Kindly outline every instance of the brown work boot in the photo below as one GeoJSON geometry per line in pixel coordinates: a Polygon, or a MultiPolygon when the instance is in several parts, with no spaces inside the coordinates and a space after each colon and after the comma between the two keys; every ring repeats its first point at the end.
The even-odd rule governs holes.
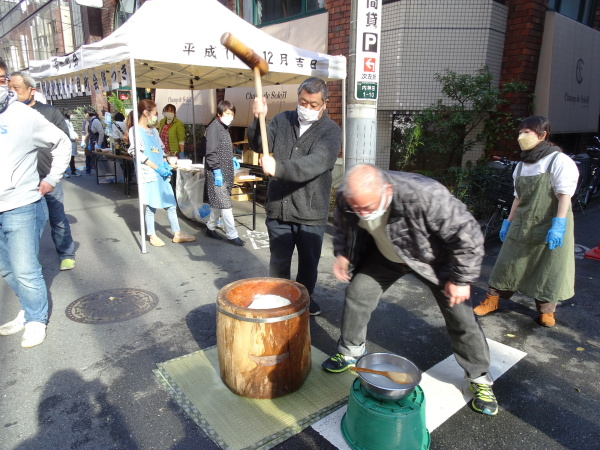
{"type": "Polygon", "coordinates": [[[475,307],[473,311],[474,311],[475,315],[479,316],[483,316],[498,309],[499,307],[499,295],[493,295],[487,294],[485,299],[481,302],[479,306],[475,307]]]}
{"type": "Polygon", "coordinates": [[[541,313],[539,317],[539,321],[542,326],[548,327],[552,327],[556,324],[555,323],[554,313],[541,313]]]}

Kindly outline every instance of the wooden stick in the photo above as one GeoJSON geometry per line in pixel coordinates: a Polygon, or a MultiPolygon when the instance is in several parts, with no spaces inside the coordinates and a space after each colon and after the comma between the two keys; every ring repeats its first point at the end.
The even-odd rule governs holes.
{"type": "MultiPolygon", "coordinates": [[[[265,114],[261,113],[259,116],[259,120],[261,137],[262,145],[263,155],[269,155],[268,144],[268,137],[267,133],[266,124],[265,114]]],[[[254,69],[255,83],[256,97],[261,103],[263,100],[262,86],[261,79],[261,74],[259,66],[255,66],[254,69]]]]}

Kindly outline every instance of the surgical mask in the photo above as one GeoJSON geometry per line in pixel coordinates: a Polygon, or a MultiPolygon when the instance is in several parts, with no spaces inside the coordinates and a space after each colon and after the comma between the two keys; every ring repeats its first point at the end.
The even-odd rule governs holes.
{"type": "Polygon", "coordinates": [[[319,118],[319,114],[323,108],[324,104],[319,110],[312,110],[304,107],[300,105],[297,106],[297,111],[300,121],[305,122],[316,122],[319,118]]]}
{"type": "Polygon", "coordinates": [[[522,151],[532,150],[540,141],[538,137],[533,134],[527,133],[521,133],[518,137],[518,143],[522,151]]]}
{"type": "Polygon", "coordinates": [[[152,126],[156,124],[158,120],[158,117],[156,116],[152,116],[152,114],[149,118],[148,116],[148,120],[147,124],[150,126],[152,126]]]}
{"type": "Polygon", "coordinates": [[[221,116],[220,119],[222,123],[226,126],[230,126],[234,118],[235,117],[229,116],[221,116]]]}
{"type": "Polygon", "coordinates": [[[168,120],[166,121],[172,121],[174,119],[175,113],[171,112],[163,112],[163,116],[168,120]]]}
{"type": "Polygon", "coordinates": [[[383,216],[387,210],[388,207],[391,202],[391,196],[386,199],[386,190],[385,185],[382,194],[382,198],[378,209],[364,216],[359,216],[362,220],[369,221],[377,220],[383,216]]]}
{"type": "Polygon", "coordinates": [[[8,85],[3,85],[5,86],[0,86],[0,113],[4,112],[10,103],[14,102],[17,98],[14,91],[8,89],[8,85]]]}

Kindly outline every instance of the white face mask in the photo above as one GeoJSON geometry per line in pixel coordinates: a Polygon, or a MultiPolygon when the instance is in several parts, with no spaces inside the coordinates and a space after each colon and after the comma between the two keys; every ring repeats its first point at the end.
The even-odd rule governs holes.
{"type": "Polygon", "coordinates": [[[376,210],[363,216],[358,214],[361,219],[366,221],[370,221],[378,219],[382,217],[386,212],[388,207],[391,202],[391,196],[388,198],[386,198],[386,186],[384,185],[382,194],[382,198],[379,206],[376,210]]]}
{"type": "Polygon", "coordinates": [[[17,100],[17,95],[16,97],[15,92],[8,89],[8,85],[0,86],[0,114],[7,108],[9,104],[17,100]]]}
{"type": "Polygon", "coordinates": [[[172,121],[174,119],[175,113],[171,112],[163,112],[163,116],[168,120],[166,121],[172,121]]]}
{"type": "Polygon", "coordinates": [[[319,119],[319,115],[325,105],[324,105],[318,110],[312,110],[304,107],[300,105],[297,106],[297,111],[300,121],[305,122],[314,122],[319,119]]]}
{"type": "Polygon", "coordinates": [[[220,119],[222,123],[226,126],[229,126],[232,122],[234,118],[235,117],[229,116],[221,116],[220,119]]]}
{"type": "Polygon", "coordinates": [[[150,126],[152,126],[156,124],[158,120],[158,117],[156,116],[151,115],[147,120],[147,124],[150,126]]]}

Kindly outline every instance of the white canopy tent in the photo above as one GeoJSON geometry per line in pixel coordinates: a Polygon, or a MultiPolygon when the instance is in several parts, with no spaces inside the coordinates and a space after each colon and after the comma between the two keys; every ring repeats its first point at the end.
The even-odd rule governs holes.
{"type": "MultiPolygon", "coordinates": [[[[134,93],[137,87],[187,90],[225,88],[255,85],[253,71],[220,44],[220,37],[228,31],[269,62],[269,72],[261,78],[264,85],[287,84],[298,84],[308,77],[315,76],[328,81],[346,79],[346,59],[343,55],[333,56],[297,48],[266,34],[230,11],[216,0],[149,0],[122,26],[109,36],[98,42],[83,46],[70,55],[30,62],[30,73],[36,80],[40,80],[47,96],[56,91],[70,95],[106,91],[122,86],[131,86],[134,93]],[[163,37],[164,27],[156,24],[168,24],[168,35],[163,37]]],[[[140,199],[140,214],[142,253],[146,253],[143,206],[140,199]]],[[[137,117],[137,103],[133,101],[134,117],[137,117]]]]}

